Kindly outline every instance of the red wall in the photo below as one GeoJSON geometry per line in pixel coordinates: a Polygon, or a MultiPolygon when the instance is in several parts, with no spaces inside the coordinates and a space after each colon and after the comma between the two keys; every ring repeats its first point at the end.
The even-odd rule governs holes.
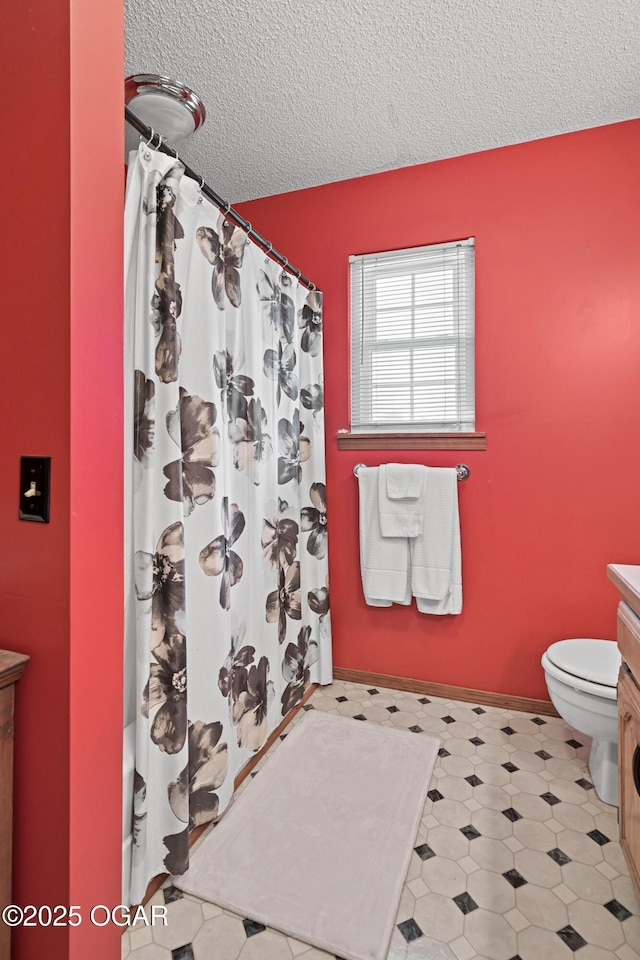
{"type": "MultiPolygon", "coordinates": [[[[118,903],[120,898],[122,596],[121,527],[122,111],[123,44],[122,3],[98,5],[88,0],[33,0],[3,9],[0,54],[11,92],[5,103],[6,134],[1,255],[5,278],[2,302],[3,367],[0,388],[2,403],[0,491],[0,607],[2,614],[0,646],[32,657],[16,689],[15,762],[14,901],[23,905],[118,903]],[[47,525],[18,521],[19,455],[51,455],[51,522],[47,525]]],[[[39,927],[14,931],[14,960],[111,959],[119,954],[119,930],[92,928],[86,912],[82,926],[73,930],[39,927]]]]}
{"type": "MultiPolygon", "coordinates": [[[[6,97],[7,131],[12,131],[7,150],[7,173],[2,194],[4,228],[0,240],[5,277],[2,314],[3,364],[0,391],[3,406],[0,481],[0,605],[2,612],[1,646],[28,654],[32,658],[16,690],[14,826],[14,897],[17,903],[54,904],[68,891],[69,774],[69,450],[70,357],[69,352],[70,269],[69,232],[69,14],[61,0],[40,0],[32,5],[4,5],[1,62],[8,63],[16,96],[6,97]],[[52,459],[50,524],[46,525],[18,521],[19,455],[50,455],[52,459]],[[46,87],[39,71],[47,64],[46,87]]],[[[61,960],[67,952],[67,930],[14,931],[14,951],[19,959],[48,955],[61,960]]]]}
{"type": "Polygon", "coordinates": [[[331,595],[335,661],[340,666],[524,696],[547,697],[539,656],[550,642],[569,636],[615,637],[616,594],[604,575],[607,562],[640,562],[640,230],[640,121],[632,121],[253,201],[238,207],[254,226],[325,292],[325,376],[331,595]],[[339,452],[335,432],[349,426],[348,255],[468,238],[476,238],[477,429],[488,432],[486,452],[339,452]],[[440,466],[468,462],[472,475],[460,488],[464,604],[461,616],[437,618],[418,614],[415,608],[374,609],[364,605],[359,576],[356,461],[371,465],[392,460],[440,466]]]}
{"type": "MultiPolygon", "coordinates": [[[[71,435],[70,612],[70,858],[69,903],[81,905],[86,919],[93,904],[117,905],[121,902],[123,618],[123,222],[122,165],[124,153],[123,92],[124,62],[124,9],[121,0],[99,3],[94,0],[71,0],[71,161],[71,398],[69,426],[71,435]]],[[[120,955],[120,928],[93,926],[87,919],[70,934],[69,960],[112,960],[120,955]]]]}

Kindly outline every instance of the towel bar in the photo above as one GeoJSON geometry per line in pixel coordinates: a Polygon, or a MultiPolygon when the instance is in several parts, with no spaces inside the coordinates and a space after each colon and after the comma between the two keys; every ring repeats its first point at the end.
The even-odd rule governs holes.
{"type": "MultiPolygon", "coordinates": [[[[455,467],[458,481],[465,481],[470,475],[470,468],[465,464],[457,464],[455,467]]],[[[366,467],[365,463],[359,463],[354,466],[353,471],[354,476],[358,477],[358,472],[361,467],[366,467]]]]}

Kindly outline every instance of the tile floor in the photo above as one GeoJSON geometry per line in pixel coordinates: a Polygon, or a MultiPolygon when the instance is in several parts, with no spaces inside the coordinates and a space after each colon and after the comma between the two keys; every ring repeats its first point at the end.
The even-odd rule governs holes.
{"type": "MultiPolygon", "coordinates": [[[[306,706],[371,722],[438,736],[443,740],[396,919],[388,960],[572,960],[638,960],[640,956],[640,911],[618,841],[617,809],[600,802],[588,778],[588,740],[561,720],[338,681],[315,692],[306,706]]],[[[168,881],[150,902],[168,905],[168,926],[130,930],[123,938],[122,958],[139,960],[335,960],[329,954],[178,891],[168,881]]]]}

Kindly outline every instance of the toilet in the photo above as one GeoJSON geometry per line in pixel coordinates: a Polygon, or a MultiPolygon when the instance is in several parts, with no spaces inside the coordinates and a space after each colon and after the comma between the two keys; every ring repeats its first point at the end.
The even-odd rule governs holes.
{"type": "Polygon", "coordinates": [[[575,638],[552,643],[542,656],[542,664],[551,701],[562,718],[578,731],[592,738],[589,766],[592,781],[599,797],[607,804],[618,805],[618,731],[617,684],[621,658],[616,642],[597,639],[575,638]]]}

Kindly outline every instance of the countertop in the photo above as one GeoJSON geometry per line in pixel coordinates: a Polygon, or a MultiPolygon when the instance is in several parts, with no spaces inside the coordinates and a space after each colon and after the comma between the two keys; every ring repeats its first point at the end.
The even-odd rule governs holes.
{"type": "Polygon", "coordinates": [[[21,676],[29,659],[26,655],[0,649],[0,688],[16,682],[21,676]]]}
{"type": "Polygon", "coordinates": [[[629,605],[640,615],[640,565],[610,564],[607,567],[607,577],[613,582],[629,605]]]}

